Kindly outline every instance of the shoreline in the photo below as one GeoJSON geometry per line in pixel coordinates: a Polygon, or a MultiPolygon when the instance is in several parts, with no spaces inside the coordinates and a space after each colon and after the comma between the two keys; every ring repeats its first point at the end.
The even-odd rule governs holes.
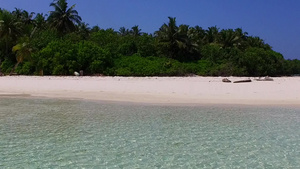
{"type": "Polygon", "coordinates": [[[266,104],[268,103],[262,104],[255,104],[233,103],[162,103],[140,102],[121,101],[101,100],[88,99],[72,98],[65,98],[51,97],[41,96],[19,95],[5,95],[7,96],[0,95],[0,102],[2,98],[11,99],[19,99],[40,100],[50,100],[69,101],[88,102],[98,104],[120,105],[123,106],[142,106],[149,107],[147,106],[153,107],[151,106],[166,107],[200,107],[198,108],[205,107],[226,108],[254,108],[252,107],[259,108],[284,108],[291,109],[300,110],[300,105],[298,104],[266,104]]]}
{"type": "MultiPolygon", "coordinates": [[[[166,105],[214,105],[218,104],[223,105],[255,105],[260,106],[269,105],[289,107],[300,107],[300,77],[282,77],[274,78],[274,81],[253,81],[249,83],[226,83],[222,82],[223,77],[202,77],[198,76],[194,77],[80,77],[34,76],[5,76],[0,78],[0,99],[4,97],[38,97],[68,99],[113,102],[118,102],[143,104],[166,105]]],[[[226,77],[231,80],[238,80],[245,79],[245,77],[226,77]]]]}

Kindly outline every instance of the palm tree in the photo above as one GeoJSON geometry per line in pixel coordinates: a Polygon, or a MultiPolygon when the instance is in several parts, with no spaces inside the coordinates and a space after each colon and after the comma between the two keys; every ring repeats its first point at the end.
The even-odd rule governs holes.
{"type": "Polygon", "coordinates": [[[188,38],[192,40],[193,42],[194,43],[198,45],[198,46],[202,46],[204,43],[205,34],[205,30],[201,27],[197,26],[193,27],[190,27],[187,34],[188,34],[188,38]]]}
{"type": "Polygon", "coordinates": [[[83,39],[87,39],[89,36],[91,32],[91,27],[90,29],[89,24],[83,22],[79,24],[78,27],[78,33],[83,39]]]}
{"type": "Polygon", "coordinates": [[[228,29],[226,30],[224,29],[220,31],[219,36],[218,42],[220,43],[223,48],[231,47],[236,46],[237,46],[240,39],[240,38],[232,29],[228,29]]]}
{"type": "Polygon", "coordinates": [[[21,27],[22,23],[18,21],[16,17],[9,12],[5,10],[3,10],[0,14],[0,39],[4,40],[5,42],[5,52],[7,56],[9,52],[9,47],[11,43],[13,43],[21,33],[21,27]]]}
{"type": "Polygon", "coordinates": [[[15,17],[16,16],[17,19],[21,20],[22,16],[22,11],[23,13],[22,9],[18,8],[15,8],[14,12],[13,10],[12,13],[15,17]]]}
{"type": "Polygon", "coordinates": [[[239,39],[237,43],[237,47],[242,50],[244,50],[248,47],[247,46],[248,32],[245,32],[241,29],[243,28],[238,28],[234,30],[237,37],[238,35],[239,39]]]}
{"type": "Polygon", "coordinates": [[[23,10],[22,14],[22,18],[21,19],[24,24],[28,25],[29,24],[33,24],[34,20],[32,19],[35,13],[34,12],[28,13],[27,11],[23,10]]]}
{"type": "Polygon", "coordinates": [[[45,18],[47,17],[46,13],[45,15],[42,13],[38,13],[34,19],[34,23],[36,28],[39,29],[45,29],[46,27],[46,22],[45,18]]]}
{"type": "Polygon", "coordinates": [[[132,27],[130,32],[131,34],[132,35],[136,37],[141,35],[142,34],[141,29],[140,30],[137,24],[136,26],[134,26],[132,27]]]}
{"type": "Polygon", "coordinates": [[[182,37],[179,31],[179,27],[176,24],[176,18],[171,17],[167,17],[169,18],[169,22],[167,25],[166,23],[161,26],[158,31],[155,32],[155,34],[158,40],[166,50],[167,54],[170,58],[177,58],[178,56],[179,49],[182,44],[183,42],[184,44],[184,37],[182,37]]]}
{"type": "Polygon", "coordinates": [[[205,39],[207,43],[216,43],[218,39],[219,30],[220,29],[215,26],[212,27],[209,27],[207,31],[206,29],[206,34],[205,39]]]}
{"type": "Polygon", "coordinates": [[[99,26],[97,25],[95,26],[93,26],[91,30],[91,33],[95,32],[99,32],[101,30],[99,26]]]}
{"type": "Polygon", "coordinates": [[[21,10],[21,14],[19,16],[19,9],[16,9],[15,14],[18,19],[19,22],[22,22],[21,28],[22,26],[22,36],[32,36],[32,35],[35,31],[34,32],[35,28],[35,22],[33,18],[33,17],[35,13],[33,12],[30,13],[25,10],[21,10]]]}
{"type": "Polygon", "coordinates": [[[266,50],[271,50],[272,48],[270,45],[265,43],[264,40],[258,37],[249,36],[247,39],[247,44],[252,47],[262,48],[266,50]]]}
{"type": "MultiPolygon", "coordinates": [[[[18,21],[16,17],[9,12],[5,10],[1,10],[0,13],[0,44],[2,44],[0,50],[2,54],[1,53],[0,60],[0,67],[1,65],[2,60],[5,56],[7,58],[9,57],[11,53],[9,50],[9,49],[15,42],[17,38],[21,33],[21,22],[18,21]]],[[[1,66],[0,69],[0,75],[2,74],[1,70],[1,66]]]]}
{"type": "Polygon", "coordinates": [[[243,32],[242,28],[237,28],[236,30],[235,28],[235,33],[238,34],[236,35],[240,37],[240,39],[245,40],[247,40],[248,34],[248,32],[243,32]]]}
{"type": "Polygon", "coordinates": [[[187,36],[188,34],[189,29],[189,25],[181,24],[178,28],[178,33],[182,36],[187,36]]]}
{"type": "Polygon", "coordinates": [[[179,26],[178,29],[178,34],[180,38],[180,41],[178,43],[179,48],[182,49],[186,49],[190,47],[191,43],[190,38],[189,40],[188,35],[189,25],[185,25],[183,24],[179,26]]]}
{"type": "Polygon", "coordinates": [[[178,42],[179,48],[180,49],[179,52],[180,56],[182,56],[182,57],[178,59],[182,60],[192,60],[196,59],[196,57],[198,50],[199,45],[198,45],[196,40],[191,37],[195,36],[191,34],[191,29],[193,29],[188,26],[190,25],[185,25],[183,24],[179,26],[178,31],[179,36],[181,40],[182,41],[178,42]]]}
{"type": "Polygon", "coordinates": [[[15,8],[15,9],[11,14],[15,16],[18,21],[22,22],[24,26],[28,25],[32,25],[34,22],[34,20],[32,19],[35,13],[33,12],[29,13],[28,11],[17,8],[15,8]]]}
{"type": "Polygon", "coordinates": [[[119,31],[118,32],[119,35],[124,36],[128,35],[130,32],[129,30],[124,27],[120,27],[119,31]]]}
{"type": "Polygon", "coordinates": [[[82,19],[81,18],[76,10],[74,10],[75,6],[76,5],[72,5],[68,10],[68,3],[65,1],[67,0],[54,0],[53,3],[50,4],[50,6],[54,8],[54,11],[50,11],[50,15],[48,19],[51,27],[55,29],[60,33],[62,34],[72,32],[76,30],[76,25],[74,24],[80,24],[82,19]]]}
{"type": "Polygon", "coordinates": [[[29,37],[22,37],[24,38],[20,38],[19,43],[12,48],[12,50],[15,54],[16,52],[16,58],[17,62],[11,71],[10,74],[11,75],[13,74],[18,65],[26,59],[30,58],[32,51],[32,49],[29,42],[29,37]]]}

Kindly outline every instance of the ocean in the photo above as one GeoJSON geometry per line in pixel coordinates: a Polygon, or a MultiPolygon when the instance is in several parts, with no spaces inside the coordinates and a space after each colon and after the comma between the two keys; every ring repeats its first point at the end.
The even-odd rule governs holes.
{"type": "Polygon", "coordinates": [[[0,98],[0,168],[126,168],[130,169],[135,168],[275,168],[300,168],[300,108],[292,108],[271,106],[213,105],[184,106],[135,104],[127,103],[112,103],[77,100],[68,100],[37,98],[0,98]]]}

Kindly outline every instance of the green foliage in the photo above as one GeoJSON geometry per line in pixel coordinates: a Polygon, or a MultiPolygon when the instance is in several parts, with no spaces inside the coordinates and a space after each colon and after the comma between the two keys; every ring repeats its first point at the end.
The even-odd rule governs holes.
{"type": "Polygon", "coordinates": [[[74,43],[76,43],[82,40],[84,40],[81,35],[76,33],[77,32],[74,32],[66,34],[63,38],[65,41],[70,41],[74,43]]]}
{"type": "Polygon", "coordinates": [[[17,44],[12,48],[12,52],[14,52],[16,56],[16,60],[17,62],[10,73],[10,76],[13,73],[20,63],[21,63],[25,60],[30,58],[33,50],[30,43],[30,38],[26,36],[27,37],[24,37],[20,38],[18,44],[17,44]]]}
{"type": "Polygon", "coordinates": [[[88,24],[82,22],[74,5],[68,8],[67,0],[55,0],[49,5],[54,8],[47,20],[45,15],[41,13],[37,14],[16,8],[13,12],[0,9],[0,72],[7,73],[15,69],[15,73],[29,75],[33,74],[58,75],[71,75],[76,71],[83,70],[85,75],[97,74],[127,76],[182,76],[194,74],[204,76],[275,76],[300,74],[300,60],[285,60],[281,54],[272,50],[271,46],[258,37],[250,36],[240,28],[234,29],[220,29],[216,26],[205,29],[199,26],[192,27],[184,24],[177,26],[176,18],[169,17],[169,23],[164,23],[154,35],[145,33],[137,26],[128,29],[121,27],[118,33],[112,29],[100,29],[99,25],[90,29],[88,24]]]}
{"type": "Polygon", "coordinates": [[[125,42],[124,42],[119,46],[118,51],[119,54],[129,56],[134,54],[138,52],[136,51],[138,51],[137,46],[134,40],[132,39],[126,39],[125,42]]]}
{"type": "Polygon", "coordinates": [[[1,63],[2,73],[10,73],[15,63],[13,61],[9,59],[5,59],[2,63],[2,65],[1,63]]]}
{"type": "Polygon", "coordinates": [[[93,42],[102,48],[108,50],[116,56],[118,55],[116,48],[117,49],[118,49],[120,44],[120,38],[118,34],[114,31],[111,29],[104,30],[102,29],[96,32],[91,33],[89,40],[89,41],[93,42]]]}
{"type": "Polygon", "coordinates": [[[120,76],[175,76],[198,75],[208,75],[210,67],[213,63],[209,61],[205,60],[201,60],[197,62],[183,63],[173,59],[156,57],[141,57],[138,55],[134,55],[130,56],[123,56],[116,60],[115,67],[115,75],[120,76]]]}
{"type": "Polygon", "coordinates": [[[20,64],[16,70],[14,71],[18,74],[27,75],[32,75],[34,73],[35,69],[34,64],[33,66],[32,62],[24,62],[24,64],[20,64]]]}
{"type": "Polygon", "coordinates": [[[9,56],[12,46],[14,46],[22,29],[22,24],[20,20],[14,15],[8,11],[4,10],[0,12],[0,50],[3,51],[3,52],[5,56],[9,56]]]}
{"type": "Polygon", "coordinates": [[[41,31],[37,31],[32,37],[31,43],[33,47],[34,48],[38,50],[40,50],[46,47],[50,42],[54,41],[59,40],[59,36],[58,35],[55,31],[51,30],[39,30],[41,31]]]}
{"type": "Polygon", "coordinates": [[[240,68],[236,66],[232,63],[228,62],[225,63],[215,64],[211,66],[209,71],[208,74],[208,75],[213,76],[244,76],[248,74],[244,68],[240,68]]]}
{"type": "Polygon", "coordinates": [[[112,57],[112,55],[109,50],[105,49],[102,48],[95,44],[91,42],[85,41],[83,41],[77,44],[78,48],[77,57],[77,62],[78,62],[80,66],[80,70],[84,70],[87,74],[94,74],[99,73],[103,74],[106,70],[108,68],[113,64],[112,57]]]}
{"type": "Polygon", "coordinates": [[[166,59],[160,58],[155,58],[155,59],[151,57],[145,58],[138,55],[133,55],[131,56],[123,56],[116,60],[114,65],[115,69],[115,75],[120,76],[157,76],[161,74],[161,70],[163,67],[163,61],[161,61],[166,59]]]}
{"type": "Polygon", "coordinates": [[[260,76],[271,75],[269,76],[281,75],[283,70],[283,59],[282,55],[273,51],[269,50],[265,50],[261,48],[250,48],[245,51],[240,61],[241,65],[241,67],[245,67],[248,73],[248,75],[260,76]]]}
{"type": "Polygon", "coordinates": [[[204,46],[201,49],[201,54],[203,59],[209,60],[213,62],[217,62],[219,60],[223,59],[224,55],[224,51],[223,50],[219,45],[215,44],[208,44],[204,46]]]}
{"type": "Polygon", "coordinates": [[[152,56],[157,56],[157,51],[155,45],[155,40],[152,36],[145,34],[141,36],[136,40],[137,48],[138,51],[136,52],[140,54],[139,55],[143,57],[152,56]]]}
{"type": "Polygon", "coordinates": [[[284,66],[284,72],[285,70],[284,74],[293,75],[300,75],[300,60],[299,60],[293,59],[295,60],[288,60],[284,61],[283,68],[284,66]]]}
{"type": "Polygon", "coordinates": [[[52,75],[50,74],[59,75],[71,75],[76,71],[83,70],[86,74],[103,73],[112,63],[111,59],[111,55],[108,51],[101,48],[95,44],[91,42],[82,41],[75,44],[70,41],[53,41],[45,48],[35,55],[35,59],[37,62],[37,66],[36,70],[39,72],[42,69],[45,75],[52,75]]]}

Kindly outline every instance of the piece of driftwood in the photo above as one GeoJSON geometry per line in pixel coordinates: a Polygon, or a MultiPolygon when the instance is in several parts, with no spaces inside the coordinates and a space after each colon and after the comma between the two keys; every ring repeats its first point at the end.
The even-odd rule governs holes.
{"type": "Polygon", "coordinates": [[[234,81],[233,83],[242,83],[253,82],[249,79],[245,80],[234,81]]]}
{"type": "Polygon", "coordinates": [[[267,76],[265,78],[261,78],[261,77],[258,79],[254,79],[257,81],[275,81],[273,79],[267,76]]]}
{"type": "Polygon", "coordinates": [[[229,79],[225,78],[221,80],[223,81],[222,82],[228,83],[232,83],[231,82],[229,79]]]}

